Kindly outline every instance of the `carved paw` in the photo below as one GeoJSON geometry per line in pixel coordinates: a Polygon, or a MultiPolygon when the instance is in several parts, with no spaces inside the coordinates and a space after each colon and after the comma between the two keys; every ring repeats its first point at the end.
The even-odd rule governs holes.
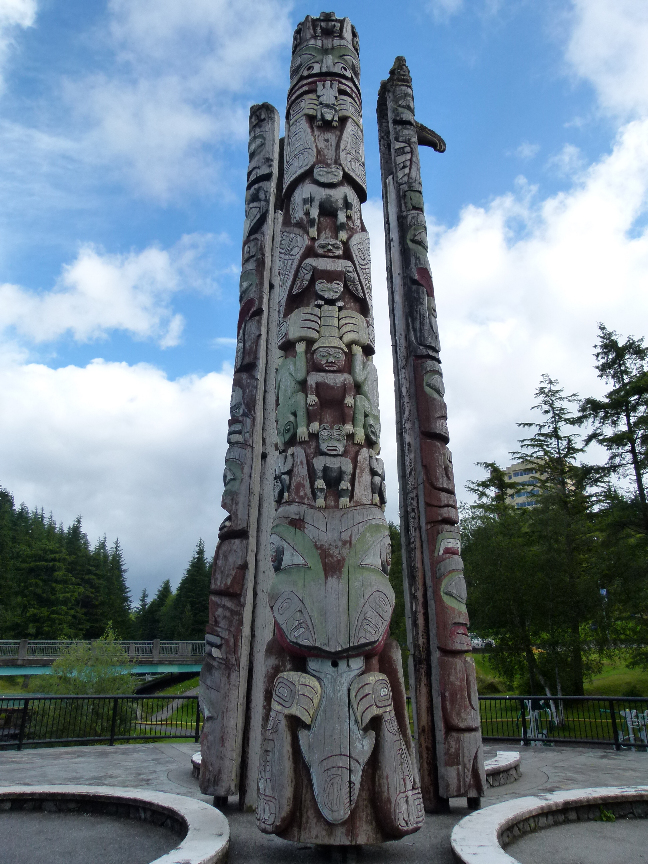
{"type": "Polygon", "coordinates": [[[364,430],[360,427],[354,427],[354,443],[359,444],[364,444],[365,438],[364,430]]]}
{"type": "Polygon", "coordinates": [[[352,344],[351,349],[352,354],[362,354],[363,350],[361,346],[356,344],[352,344]]]}
{"type": "Polygon", "coordinates": [[[317,498],[316,501],[316,507],[321,509],[325,508],[325,499],[323,498],[317,498]]]}
{"type": "Polygon", "coordinates": [[[377,506],[381,506],[380,496],[377,494],[373,494],[372,499],[372,504],[377,506]]]}
{"type": "Polygon", "coordinates": [[[352,424],[346,424],[343,428],[344,433],[345,435],[349,435],[353,433],[354,429],[352,424]]]}
{"type": "Polygon", "coordinates": [[[305,427],[300,427],[297,431],[297,441],[302,442],[308,441],[308,429],[305,427]]]}
{"type": "Polygon", "coordinates": [[[347,497],[340,497],[339,502],[339,507],[340,509],[344,509],[348,508],[349,504],[349,498],[347,497]]]}
{"type": "Polygon", "coordinates": [[[318,434],[319,430],[319,424],[318,422],[314,422],[309,425],[309,430],[311,434],[318,434]]]}
{"type": "Polygon", "coordinates": [[[296,350],[299,352],[305,352],[306,348],[306,341],[300,341],[296,343],[296,350]]]}
{"type": "Polygon", "coordinates": [[[354,405],[354,397],[352,396],[347,396],[344,401],[345,406],[349,407],[353,407],[354,405]]]}
{"type": "Polygon", "coordinates": [[[307,396],[307,406],[312,408],[313,407],[317,406],[318,401],[317,397],[311,394],[307,396]]]}

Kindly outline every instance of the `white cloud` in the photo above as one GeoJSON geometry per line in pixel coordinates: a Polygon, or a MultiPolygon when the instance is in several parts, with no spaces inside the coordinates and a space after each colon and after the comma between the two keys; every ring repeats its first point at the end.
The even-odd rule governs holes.
{"type": "Polygon", "coordinates": [[[524,140],[514,152],[513,154],[524,161],[528,161],[534,158],[538,153],[540,149],[540,145],[536,143],[531,143],[524,140]]]}
{"type": "Polygon", "coordinates": [[[571,144],[565,144],[561,150],[547,160],[547,168],[552,172],[565,177],[569,177],[575,175],[585,167],[585,160],[579,148],[571,144]]]}
{"type": "Polygon", "coordinates": [[[200,234],[185,236],[168,251],[153,246],[142,251],[119,255],[104,254],[91,246],[84,246],[73,263],[65,266],[53,290],[37,293],[12,284],[0,285],[0,331],[12,332],[28,342],[41,343],[55,340],[68,333],[77,341],[85,342],[104,337],[111,331],[121,330],[138,339],[156,339],[162,349],[179,343],[184,323],[182,317],[174,313],[171,303],[172,295],[179,290],[213,290],[214,286],[204,271],[209,262],[209,250],[220,238],[200,234]]]}
{"type": "Polygon", "coordinates": [[[427,0],[425,7],[432,15],[437,22],[445,22],[455,15],[465,10],[467,5],[478,14],[486,17],[496,15],[499,11],[502,5],[502,0],[480,0],[479,4],[472,0],[467,4],[462,0],[427,0]]]}
{"type": "Polygon", "coordinates": [[[293,3],[276,0],[240,0],[235,5],[227,0],[194,0],[190,5],[171,0],[110,0],[107,43],[114,55],[114,63],[109,71],[68,83],[67,93],[80,117],[92,125],[86,143],[94,158],[117,163],[140,192],[163,202],[180,189],[203,188],[215,179],[218,165],[214,149],[234,139],[243,141],[247,134],[248,101],[246,95],[254,84],[275,80],[283,71],[278,63],[281,50],[289,48],[291,33],[289,16],[293,3]]]}
{"type": "Polygon", "coordinates": [[[592,83],[596,90],[601,107],[606,111],[624,118],[645,114],[648,110],[648,4],[643,0],[572,0],[574,20],[565,56],[575,72],[592,83]]]}
{"type": "Polygon", "coordinates": [[[443,21],[460,12],[463,8],[464,4],[464,0],[428,0],[426,7],[437,21],[443,21]]]}
{"type": "Polygon", "coordinates": [[[1,73],[8,60],[9,53],[14,46],[16,33],[19,28],[27,28],[34,25],[37,12],[37,0],[0,0],[0,91],[4,88],[4,83],[1,73]]]}
{"type": "Polygon", "coordinates": [[[79,513],[92,543],[105,533],[110,541],[119,536],[129,569],[128,580],[136,597],[144,586],[153,591],[167,575],[177,583],[200,536],[204,538],[208,554],[212,554],[222,513],[219,508],[232,374],[225,372],[168,380],[162,371],[145,364],[108,363],[97,359],[84,368],[73,366],[54,369],[5,357],[0,360],[0,439],[0,474],[2,485],[14,493],[16,502],[51,510],[57,520],[69,524],[79,513]]]}
{"type": "Polygon", "coordinates": [[[520,434],[515,422],[528,419],[534,391],[544,371],[559,379],[568,391],[578,390],[583,396],[600,392],[592,357],[598,320],[623,334],[645,335],[648,325],[648,292],[645,285],[648,268],[648,230],[636,231],[636,220],[646,213],[648,202],[648,120],[633,122],[622,129],[610,154],[581,174],[572,190],[538,202],[527,189],[495,199],[487,208],[467,206],[455,228],[430,225],[430,254],[436,287],[451,436],[460,495],[463,483],[478,473],[474,462],[495,459],[505,463],[520,434]]]}

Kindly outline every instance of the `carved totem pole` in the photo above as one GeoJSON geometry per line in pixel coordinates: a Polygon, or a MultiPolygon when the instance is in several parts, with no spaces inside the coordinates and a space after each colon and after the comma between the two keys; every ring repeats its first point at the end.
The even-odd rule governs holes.
{"type": "Polygon", "coordinates": [[[264,393],[267,370],[270,283],[275,199],[278,171],[279,139],[279,114],[270,104],[254,105],[250,112],[249,156],[240,284],[240,308],[224,475],[222,506],[229,514],[220,527],[212,574],[204,661],[200,678],[200,700],[204,721],[201,742],[200,788],[203,793],[213,795],[218,801],[238,792],[241,763],[244,758],[244,728],[251,670],[249,666],[259,553],[256,532],[262,536],[263,507],[262,488],[264,441],[264,393]]]}
{"type": "Polygon", "coordinates": [[[274,488],[277,508],[270,538],[274,576],[268,595],[276,630],[266,649],[266,695],[258,783],[257,823],[260,829],[295,841],[335,845],[366,844],[400,837],[419,829],[424,815],[406,708],[399,646],[388,634],[395,596],[389,582],[390,540],[384,513],[385,495],[384,468],[380,456],[380,427],[370,272],[369,238],[360,213],[366,194],[357,33],[348,19],[323,12],[318,19],[308,16],[295,31],[286,118],[281,228],[275,241],[278,251],[278,360],[276,376],[277,455],[274,488]]]}
{"type": "Polygon", "coordinates": [[[408,638],[412,647],[410,678],[414,685],[415,718],[422,792],[426,811],[443,810],[451,797],[467,796],[469,806],[477,806],[485,785],[475,670],[471,653],[456,500],[443,385],[434,291],[428,256],[418,145],[427,145],[442,153],[446,145],[438,135],[415,120],[411,77],[404,58],[398,56],[387,80],[382,82],[378,102],[378,114],[385,226],[387,273],[396,388],[396,409],[404,586],[409,602],[408,638]]]}

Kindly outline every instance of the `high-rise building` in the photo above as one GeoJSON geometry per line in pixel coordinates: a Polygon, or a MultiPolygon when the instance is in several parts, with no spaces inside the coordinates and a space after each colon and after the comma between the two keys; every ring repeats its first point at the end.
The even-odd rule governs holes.
{"type": "Polygon", "coordinates": [[[507,480],[518,484],[519,488],[507,496],[507,500],[517,508],[530,507],[537,506],[538,501],[537,497],[540,493],[539,485],[540,473],[537,468],[537,466],[533,466],[528,463],[520,462],[507,467],[505,470],[507,480]]]}

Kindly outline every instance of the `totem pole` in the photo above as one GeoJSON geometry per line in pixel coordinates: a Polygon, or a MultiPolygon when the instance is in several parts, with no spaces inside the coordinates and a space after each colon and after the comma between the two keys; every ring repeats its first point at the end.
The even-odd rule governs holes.
{"type": "Polygon", "coordinates": [[[404,58],[398,56],[387,80],[382,82],[377,104],[383,189],[387,274],[396,389],[396,408],[404,587],[409,602],[408,635],[412,649],[410,679],[414,686],[413,696],[422,792],[426,811],[445,810],[450,797],[466,796],[470,807],[478,807],[485,783],[475,671],[471,650],[451,453],[447,446],[449,440],[433,284],[429,262],[418,147],[420,143],[443,153],[446,143],[435,133],[415,120],[412,81],[404,58]]]}
{"type": "Polygon", "coordinates": [[[249,666],[258,564],[257,531],[261,531],[263,458],[264,450],[264,392],[269,371],[266,365],[275,199],[278,171],[279,139],[279,114],[270,104],[254,105],[250,111],[249,164],[248,168],[240,284],[240,309],[223,483],[222,507],[229,514],[219,527],[219,538],[213,565],[204,661],[200,677],[200,704],[204,719],[201,743],[200,789],[203,793],[213,795],[217,804],[239,791],[239,776],[243,754],[247,696],[251,671],[249,666]]]}
{"type": "Polygon", "coordinates": [[[388,634],[395,596],[389,582],[390,540],[384,514],[385,496],[384,467],[380,456],[380,424],[371,291],[369,240],[360,211],[366,195],[357,34],[349,20],[324,12],[317,18],[307,17],[295,30],[286,117],[282,200],[283,222],[275,240],[278,250],[278,304],[276,394],[277,454],[274,489],[277,508],[270,539],[274,578],[267,594],[276,628],[265,652],[266,697],[258,780],[257,824],[262,831],[296,841],[332,845],[372,844],[410,834],[422,825],[423,809],[407,714],[399,646],[388,634]]]}

